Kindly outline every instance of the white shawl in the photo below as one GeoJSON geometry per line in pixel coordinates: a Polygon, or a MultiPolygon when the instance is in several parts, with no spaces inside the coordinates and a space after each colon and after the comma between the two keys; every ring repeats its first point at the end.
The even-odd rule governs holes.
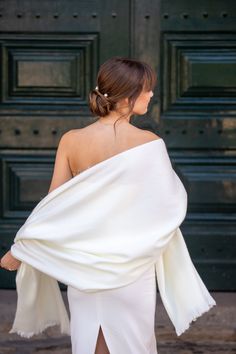
{"type": "Polygon", "coordinates": [[[188,328],[190,323],[216,304],[203,283],[192,262],[179,226],[185,218],[187,207],[187,194],[182,183],[172,167],[164,140],[160,138],[137,146],[117,154],[89,168],[51,192],[36,206],[16,235],[11,249],[12,255],[23,262],[17,270],[16,281],[18,297],[15,319],[10,333],[17,333],[25,338],[41,332],[47,327],[58,324],[62,333],[70,334],[68,315],[60,291],[57,280],[86,292],[92,292],[125,286],[135,281],[151,266],[155,263],[156,275],[161,298],[178,336],[188,328]]]}

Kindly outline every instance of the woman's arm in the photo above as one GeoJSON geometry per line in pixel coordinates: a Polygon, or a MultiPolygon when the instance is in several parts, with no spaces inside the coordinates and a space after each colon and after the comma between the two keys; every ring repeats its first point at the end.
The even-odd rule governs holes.
{"type": "MultiPolygon", "coordinates": [[[[70,146],[70,131],[69,133],[64,134],[61,139],[59,143],[56,155],[53,174],[50,186],[49,191],[50,192],[58,187],[73,177],[69,165],[68,154],[70,146]]],[[[5,269],[12,271],[17,270],[21,263],[22,262],[13,257],[10,250],[0,259],[0,266],[5,269]]]]}
{"type": "Polygon", "coordinates": [[[69,164],[69,159],[68,159],[71,142],[71,133],[69,132],[65,134],[64,134],[61,139],[58,146],[55,162],[53,174],[50,186],[49,191],[50,192],[69,180],[73,177],[69,164]]]}

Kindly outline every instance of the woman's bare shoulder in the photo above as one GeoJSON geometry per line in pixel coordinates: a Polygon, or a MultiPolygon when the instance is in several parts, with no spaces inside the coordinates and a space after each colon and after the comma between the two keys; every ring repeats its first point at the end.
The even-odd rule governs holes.
{"type": "Polygon", "coordinates": [[[137,139],[140,139],[143,143],[158,139],[162,138],[161,137],[154,133],[148,130],[145,130],[137,128],[139,131],[137,135],[137,139]]]}
{"type": "Polygon", "coordinates": [[[92,126],[94,124],[91,124],[81,128],[72,129],[66,132],[62,135],[63,138],[69,140],[73,139],[77,139],[79,137],[87,136],[87,134],[95,132],[92,126]]]}
{"type": "Polygon", "coordinates": [[[79,137],[81,133],[80,134],[80,129],[74,129],[66,132],[60,137],[59,142],[57,148],[62,154],[70,155],[72,150],[76,147],[77,147],[78,143],[81,139],[79,137]]]}
{"type": "Polygon", "coordinates": [[[70,130],[66,132],[61,136],[60,140],[60,144],[65,144],[65,145],[69,143],[73,142],[79,138],[83,133],[82,134],[82,129],[74,129],[70,130]]]}

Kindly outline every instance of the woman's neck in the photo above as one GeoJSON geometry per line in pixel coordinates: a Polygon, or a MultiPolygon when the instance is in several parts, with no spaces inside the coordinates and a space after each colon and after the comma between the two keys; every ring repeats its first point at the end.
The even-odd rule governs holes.
{"type": "Polygon", "coordinates": [[[109,115],[108,115],[104,117],[100,117],[97,121],[101,123],[109,125],[114,124],[117,120],[119,121],[116,123],[122,124],[120,123],[126,124],[130,124],[130,122],[131,114],[130,114],[127,116],[124,115],[122,118],[123,113],[114,112],[110,112],[109,115]]]}

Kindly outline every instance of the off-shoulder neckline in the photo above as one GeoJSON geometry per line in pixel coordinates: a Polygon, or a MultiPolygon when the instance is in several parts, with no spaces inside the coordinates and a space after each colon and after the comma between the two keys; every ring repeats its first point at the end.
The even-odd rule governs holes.
{"type": "Polygon", "coordinates": [[[161,138],[157,138],[145,143],[140,144],[120,152],[112,156],[97,163],[82,171],[67,181],[56,188],[54,189],[45,196],[35,208],[36,211],[39,208],[44,204],[42,203],[47,203],[52,198],[65,190],[66,188],[75,184],[78,182],[84,177],[86,178],[87,174],[88,174],[94,170],[95,170],[109,162],[113,160],[115,160],[124,155],[128,154],[145,146],[150,146],[154,143],[156,143],[160,141],[164,143],[164,140],[161,138]]]}
{"type": "Polygon", "coordinates": [[[112,160],[125,154],[133,151],[137,149],[158,141],[163,141],[163,139],[162,138],[159,138],[140,144],[137,145],[122,151],[107,158],[97,163],[92,165],[76,174],[71,178],[75,178],[82,175],[87,172],[96,167],[102,165],[102,164],[112,160]]]}

